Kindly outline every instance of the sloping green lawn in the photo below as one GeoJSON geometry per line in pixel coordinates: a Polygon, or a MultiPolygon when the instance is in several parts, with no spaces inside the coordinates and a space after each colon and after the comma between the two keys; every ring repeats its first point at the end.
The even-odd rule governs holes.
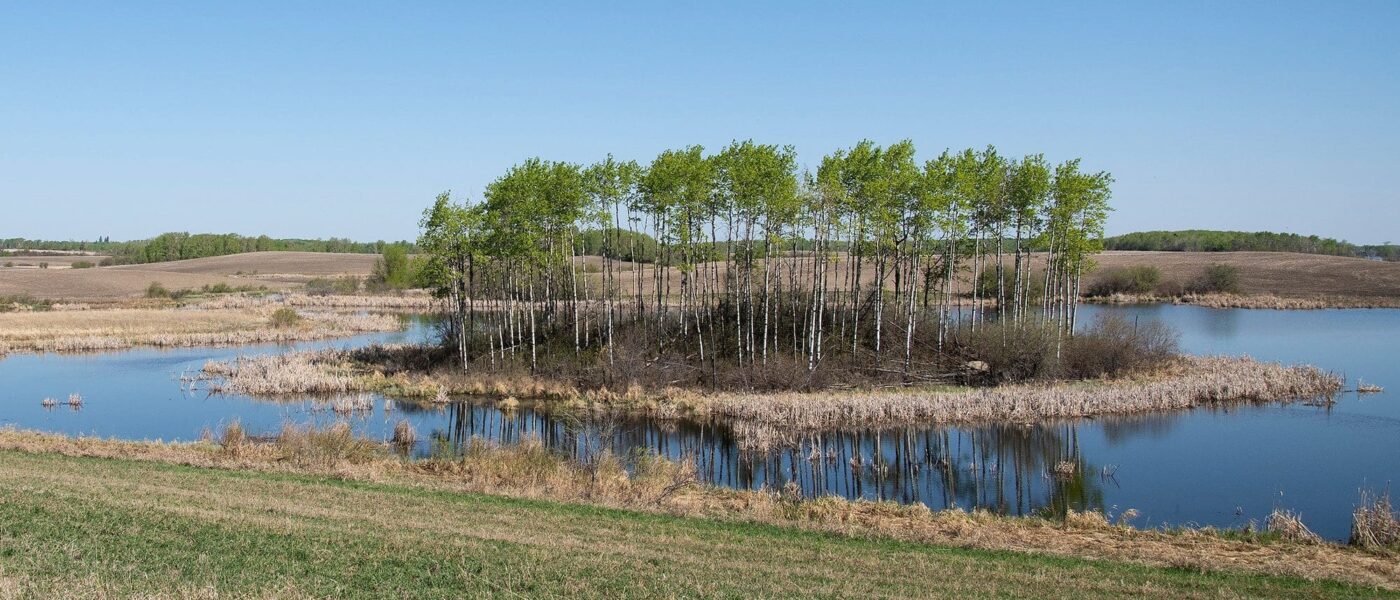
{"type": "Polygon", "coordinates": [[[129,596],[443,598],[466,597],[955,597],[1076,598],[1113,597],[1213,598],[1228,597],[1377,597],[1377,591],[1336,584],[1248,575],[1208,574],[1120,564],[848,538],[769,526],[735,524],[572,505],[287,475],[202,469],[150,463],[0,451],[0,597],[129,596]]]}

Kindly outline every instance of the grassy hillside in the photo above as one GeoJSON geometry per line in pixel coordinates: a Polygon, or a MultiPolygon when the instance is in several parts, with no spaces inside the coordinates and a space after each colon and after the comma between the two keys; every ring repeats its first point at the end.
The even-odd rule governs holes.
{"type": "MultiPolygon", "coordinates": [[[[1276,252],[1165,252],[1110,251],[1095,255],[1096,271],[1086,274],[1086,290],[1098,276],[1108,271],[1136,266],[1150,266],[1159,269],[1163,280],[1186,284],[1199,277],[1211,264],[1225,264],[1239,267],[1240,293],[1251,296],[1264,295],[1291,298],[1344,298],[1389,305],[1400,300],[1400,263],[1375,261],[1358,258],[1312,254],[1276,252]]],[[[618,266],[618,285],[630,294],[635,292],[639,275],[644,293],[654,293],[653,266],[644,266],[641,271],[634,271],[630,262],[618,266]]],[[[846,257],[831,261],[829,281],[838,286],[842,284],[841,269],[846,257]]],[[[969,273],[964,272],[956,290],[961,293],[971,293],[969,273]]],[[[862,286],[868,289],[874,284],[874,268],[866,268],[862,277],[862,286]]],[[[671,289],[679,289],[680,277],[676,269],[668,269],[671,289]]],[[[1045,255],[1032,255],[1032,269],[1039,271],[1044,267],[1045,255]]],[[[595,256],[584,260],[591,272],[602,270],[595,256]]],[[[781,273],[786,273],[790,263],[787,259],[775,259],[781,273]]],[[[726,282],[727,265],[722,263],[718,267],[718,279],[726,282]]],[[[804,260],[799,268],[810,268],[804,260]]]]}
{"type": "Polygon", "coordinates": [[[770,526],[735,524],[590,507],[281,474],[217,470],[139,462],[0,451],[0,596],[71,597],[550,597],[931,597],[1148,597],[1171,598],[1270,597],[1377,597],[1377,590],[1284,578],[1189,571],[1011,553],[956,549],[891,541],[846,538],[770,526]]]}
{"type": "Polygon", "coordinates": [[[270,289],[298,288],[311,278],[350,275],[362,277],[371,275],[376,255],[297,252],[260,252],[159,263],[73,270],[0,268],[0,296],[29,296],[46,299],[110,300],[142,296],[151,283],[157,282],[169,290],[192,289],[208,286],[224,285],[232,288],[265,286],[270,289]]]}
{"type": "Polygon", "coordinates": [[[280,275],[331,276],[347,274],[364,276],[371,273],[378,255],[358,253],[331,253],[274,251],[238,254],[140,265],[129,265],[113,267],[113,271],[159,272],[231,276],[273,276],[280,275]]]}
{"type": "MultiPolygon", "coordinates": [[[[256,237],[233,234],[222,234],[171,232],[162,234],[150,239],[114,242],[107,238],[91,241],[28,240],[21,238],[0,239],[0,249],[87,252],[110,255],[108,264],[152,263],[229,255],[242,253],[279,251],[331,253],[367,253],[376,254],[382,251],[387,242],[357,242],[341,238],[313,239],[256,237]]],[[[404,245],[408,242],[397,242],[404,245]]]]}
{"type": "Polygon", "coordinates": [[[1207,266],[1214,264],[1232,265],[1240,270],[1240,293],[1247,295],[1270,295],[1301,298],[1324,297],[1341,297],[1363,299],[1400,299],[1400,263],[1376,261],[1349,257],[1277,252],[1144,252],[1110,251],[1095,257],[1099,272],[1133,266],[1151,266],[1160,269],[1163,280],[1174,280],[1184,284],[1201,274],[1207,266]]]}

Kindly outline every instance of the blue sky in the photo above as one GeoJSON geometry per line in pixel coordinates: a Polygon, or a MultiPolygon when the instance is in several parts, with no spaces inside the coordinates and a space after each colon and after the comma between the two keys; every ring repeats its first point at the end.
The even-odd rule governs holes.
{"type": "Polygon", "coordinates": [[[171,230],[365,239],[413,238],[421,209],[441,190],[475,196],[505,168],[530,156],[587,163],[608,154],[647,161],[662,149],[698,143],[714,149],[735,138],[796,145],[803,163],[815,167],[822,155],[867,137],[883,144],[910,137],[927,157],[949,148],[994,144],[1008,155],[1043,152],[1054,161],[1081,156],[1089,169],[1112,171],[1117,180],[1110,234],[1143,229],[1219,228],[1317,233],[1371,244],[1400,238],[1400,2],[1173,2],[1082,3],[499,3],[230,2],[226,3],[6,2],[0,5],[0,237],[136,239],[171,230]]]}

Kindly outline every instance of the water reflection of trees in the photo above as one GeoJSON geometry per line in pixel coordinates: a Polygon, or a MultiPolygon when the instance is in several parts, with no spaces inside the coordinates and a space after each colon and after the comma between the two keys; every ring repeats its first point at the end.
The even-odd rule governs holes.
{"type": "Polygon", "coordinates": [[[1134,415],[1103,417],[1099,419],[1106,441],[1113,445],[1120,444],[1134,438],[1141,438],[1145,437],[1160,438],[1167,436],[1180,420],[1184,413],[1149,413],[1134,415]]]}
{"type": "Polygon", "coordinates": [[[1104,501],[1097,470],[1080,455],[1077,428],[1066,426],[992,426],[969,428],[915,429],[833,433],[805,440],[798,448],[769,453],[758,462],[773,487],[795,480],[806,493],[909,503],[920,502],[935,508],[982,508],[1014,515],[1046,511],[1063,514],[1066,508],[1102,508],[1104,501]],[[1059,463],[1074,465],[1073,472],[1055,473],[1059,463]]]}
{"type": "MultiPolygon", "coordinates": [[[[1008,425],[978,427],[852,431],[806,436],[794,445],[764,452],[744,452],[726,427],[716,423],[643,420],[545,412],[529,407],[503,412],[485,404],[457,403],[446,406],[446,425],[429,434],[436,444],[461,451],[474,437],[510,445],[532,436],[559,453],[585,461],[604,449],[622,456],[639,447],[676,460],[693,461],[702,479],[716,485],[744,489],[779,489],[794,483],[808,497],[830,495],[907,503],[920,502],[935,508],[981,508],[1016,515],[1043,513],[1063,515],[1066,510],[1104,509],[1103,475],[1080,451],[1078,427],[1072,423],[1030,426],[1008,425]],[[1072,473],[1056,467],[1062,463],[1074,466],[1072,473]]],[[[1121,435],[1129,435],[1134,427],[1165,427],[1151,418],[1114,424],[1121,435]]]]}

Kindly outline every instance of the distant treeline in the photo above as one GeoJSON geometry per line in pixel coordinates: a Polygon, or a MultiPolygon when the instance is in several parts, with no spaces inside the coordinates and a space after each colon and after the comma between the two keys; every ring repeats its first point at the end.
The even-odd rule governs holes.
{"type": "MultiPolygon", "coordinates": [[[[105,264],[149,263],[209,257],[261,251],[286,251],[379,254],[388,245],[395,244],[383,241],[361,242],[338,238],[324,239],[277,239],[266,236],[251,237],[234,234],[190,234],[183,231],[162,234],[147,240],[116,242],[104,237],[94,241],[69,241],[29,240],[21,238],[0,239],[0,249],[84,251],[112,256],[105,264]]],[[[401,245],[412,246],[404,242],[396,242],[401,245]]]]}
{"type": "Polygon", "coordinates": [[[1107,250],[1220,252],[1229,251],[1260,251],[1291,252],[1381,259],[1389,261],[1400,261],[1400,245],[1391,244],[1379,245],[1357,245],[1335,239],[1287,233],[1198,230],[1160,231],[1138,232],[1107,238],[1103,241],[1107,250]]]}
{"type": "MultiPolygon", "coordinates": [[[[408,242],[358,242],[346,239],[277,239],[266,236],[251,237],[234,234],[193,234],[173,231],[148,240],[114,241],[104,237],[93,241],[70,241],[32,240],[21,238],[0,239],[0,250],[88,252],[111,256],[103,265],[160,262],[264,251],[284,251],[381,254],[387,246],[400,246],[412,253],[418,252],[416,246],[408,242]]],[[[618,239],[620,259],[648,263],[655,262],[658,245],[654,237],[643,232],[621,231],[618,239]]],[[[577,253],[582,256],[602,256],[605,233],[597,228],[581,231],[575,241],[577,253]]],[[[788,242],[785,248],[803,251],[811,250],[814,244],[811,240],[798,238],[788,242]]],[[[724,257],[724,243],[708,248],[707,257],[724,257]]]]}

